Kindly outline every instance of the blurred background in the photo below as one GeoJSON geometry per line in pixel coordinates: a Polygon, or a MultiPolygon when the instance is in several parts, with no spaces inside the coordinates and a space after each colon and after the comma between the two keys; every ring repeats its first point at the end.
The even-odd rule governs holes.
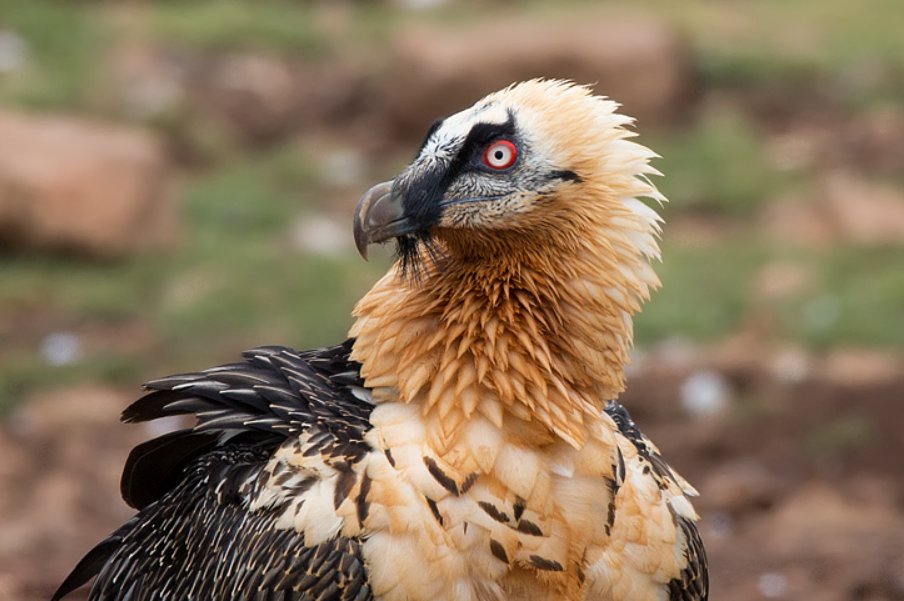
{"type": "Polygon", "coordinates": [[[354,202],[371,184],[389,178],[410,159],[429,123],[512,81],[543,75],[594,83],[636,117],[640,140],[662,155],[658,184],[668,197],[661,289],[636,321],[637,351],[624,401],[670,461],[697,486],[715,599],[900,600],[904,598],[904,8],[900,0],[736,0],[561,2],[400,0],[383,2],[258,0],[138,1],[0,0],[0,601],[46,599],[85,551],[132,514],[118,498],[118,475],[129,448],[160,426],[120,426],[116,417],[148,378],[228,361],[255,344],[280,343],[306,348],[343,339],[353,304],[390,263],[387,252],[365,264],[353,251],[350,226],[354,202]]]}

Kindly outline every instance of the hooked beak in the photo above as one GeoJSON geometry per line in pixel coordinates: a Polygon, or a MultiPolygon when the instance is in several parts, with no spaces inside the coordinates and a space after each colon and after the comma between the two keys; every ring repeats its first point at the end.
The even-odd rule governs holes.
{"type": "Polygon", "coordinates": [[[367,248],[369,244],[382,242],[394,237],[401,236],[414,230],[414,224],[405,216],[401,195],[393,194],[393,181],[387,181],[376,185],[366,192],[357,204],[354,220],[354,236],[356,247],[363,258],[367,260],[367,248]]]}

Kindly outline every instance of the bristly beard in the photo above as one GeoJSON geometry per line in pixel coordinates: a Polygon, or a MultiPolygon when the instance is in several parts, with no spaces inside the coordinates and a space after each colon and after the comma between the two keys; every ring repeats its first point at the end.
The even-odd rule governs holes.
{"type": "Polygon", "coordinates": [[[424,273],[428,268],[425,259],[429,256],[429,261],[434,266],[440,266],[446,255],[441,246],[429,232],[410,234],[396,238],[396,254],[399,265],[400,276],[404,279],[416,283],[420,282],[424,273]]]}

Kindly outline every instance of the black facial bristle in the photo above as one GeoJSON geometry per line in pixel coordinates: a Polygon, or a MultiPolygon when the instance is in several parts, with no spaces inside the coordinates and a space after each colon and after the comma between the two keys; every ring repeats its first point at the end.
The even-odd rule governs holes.
{"type": "Polygon", "coordinates": [[[445,254],[435,238],[428,233],[422,234],[411,234],[397,238],[396,256],[399,263],[399,273],[402,279],[416,283],[421,280],[424,270],[428,268],[427,264],[428,260],[434,267],[442,264],[445,254]]]}
{"type": "Polygon", "coordinates": [[[401,276],[404,280],[413,275],[416,280],[416,275],[419,270],[420,257],[418,248],[419,244],[418,237],[407,235],[396,238],[396,253],[399,263],[401,276]]]}

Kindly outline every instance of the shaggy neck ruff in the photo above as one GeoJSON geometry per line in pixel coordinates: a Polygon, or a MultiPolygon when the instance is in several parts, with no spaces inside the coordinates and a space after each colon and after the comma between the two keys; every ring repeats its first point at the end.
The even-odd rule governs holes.
{"type": "Polygon", "coordinates": [[[442,230],[436,233],[446,253],[437,263],[425,252],[418,280],[402,277],[394,267],[359,303],[354,312],[357,319],[350,333],[357,339],[352,357],[362,364],[362,374],[376,401],[418,404],[430,443],[438,453],[453,448],[463,427],[478,414],[525,444],[542,445],[561,439],[575,447],[582,446],[592,425],[599,424],[602,405],[625,389],[624,370],[632,343],[632,317],[658,281],[648,262],[658,251],[655,240],[659,217],[635,197],[656,192],[645,180],[631,178],[620,192],[582,189],[584,201],[556,211],[555,205],[544,213],[544,228],[525,220],[516,231],[486,231],[442,230]],[[584,218],[574,220],[576,209],[584,218]]]}

